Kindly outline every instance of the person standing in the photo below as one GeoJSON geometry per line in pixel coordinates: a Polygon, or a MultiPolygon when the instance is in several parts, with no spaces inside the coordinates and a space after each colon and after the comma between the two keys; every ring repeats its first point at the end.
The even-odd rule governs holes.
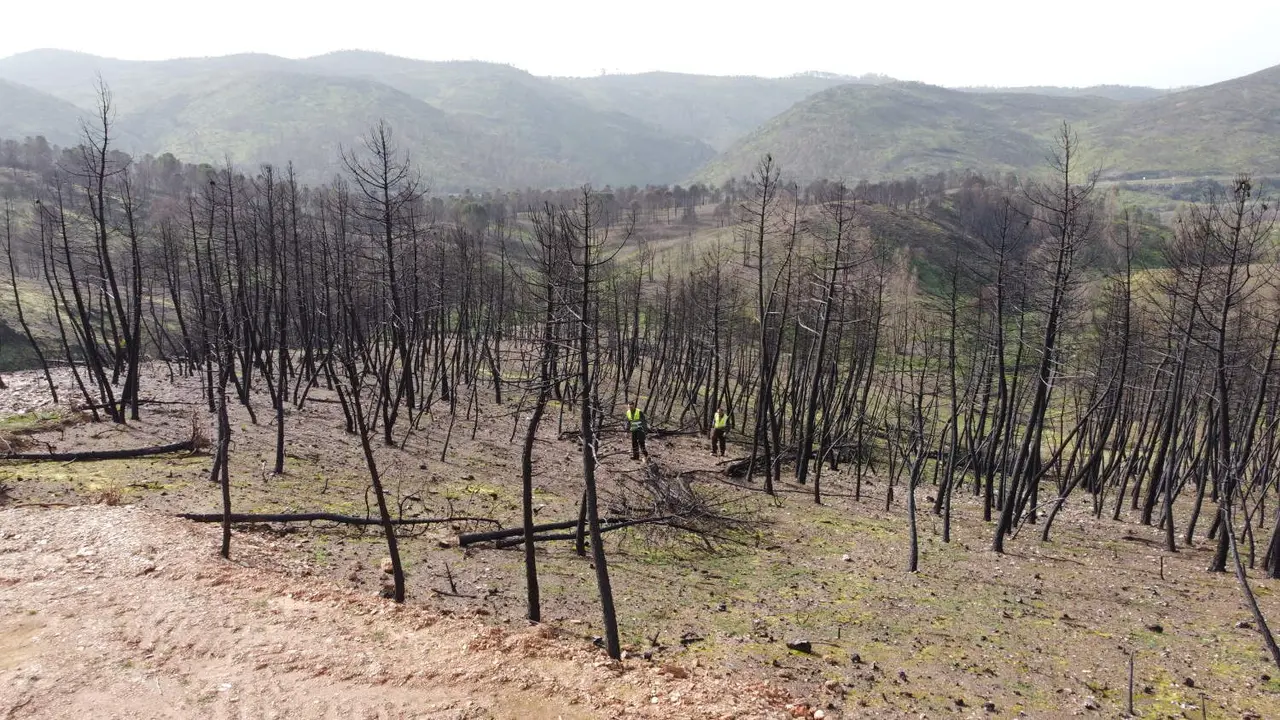
{"type": "Polygon", "coordinates": [[[724,457],[726,450],[726,438],[730,416],[721,409],[717,408],[713,418],[711,434],[711,451],[713,456],[718,455],[724,457]]]}
{"type": "Polygon", "coordinates": [[[638,408],[637,403],[633,400],[626,412],[627,426],[631,434],[632,448],[632,460],[639,460],[642,453],[647,460],[648,456],[646,444],[647,420],[644,411],[638,408]]]}

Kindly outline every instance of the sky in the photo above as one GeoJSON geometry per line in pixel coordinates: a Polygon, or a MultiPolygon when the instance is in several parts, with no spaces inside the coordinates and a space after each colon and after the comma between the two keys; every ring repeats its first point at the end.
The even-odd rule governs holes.
{"type": "Polygon", "coordinates": [[[511,64],[536,74],[584,76],[659,70],[705,74],[781,76],[810,70],[849,74],[877,73],[944,86],[984,86],[1125,84],[1170,87],[1209,84],[1280,64],[1280,2],[1269,0],[1239,8],[1173,0],[956,0],[772,2],[673,0],[483,0],[479,2],[388,0],[367,3],[240,0],[200,3],[148,0],[61,0],[55,3],[9,2],[0,13],[0,23],[22,31],[0,33],[0,57],[38,48],[59,48],[124,59],[145,60],[260,52],[295,58],[351,49],[371,50],[425,60],[481,60],[511,64]]]}

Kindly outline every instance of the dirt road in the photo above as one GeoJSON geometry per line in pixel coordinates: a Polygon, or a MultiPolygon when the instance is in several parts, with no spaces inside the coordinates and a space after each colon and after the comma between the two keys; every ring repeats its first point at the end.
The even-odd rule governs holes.
{"type": "Polygon", "coordinates": [[[231,563],[216,557],[217,528],[197,526],[136,507],[67,507],[0,509],[0,718],[548,718],[660,717],[664,718],[787,717],[782,699],[760,686],[740,687],[701,668],[660,669],[643,662],[610,663],[583,642],[558,638],[545,627],[508,632],[474,618],[448,617],[426,608],[402,607],[345,589],[293,567],[270,535],[236,533],[231,563]]]}

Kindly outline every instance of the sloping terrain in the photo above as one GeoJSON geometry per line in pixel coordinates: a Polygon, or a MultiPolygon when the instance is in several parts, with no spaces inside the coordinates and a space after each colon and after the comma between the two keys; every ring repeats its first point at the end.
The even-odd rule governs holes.
{"type": "Polygon", "coordinates": [[[770,151],[786,170],[802,180],[818,178],[878,179],[969,169],[991,172],[1041,170],[1053,136],[1063,121],[1071,123],[1080,137],[1083,163],[1102,168],[1106,177],[1177,176],[1221,176],[1243,171],[1266,176],[1280,171],[1280,66],[1226,82],[1134,100],[1134,93],[1098,92],[1040,94],[1023,89],[1004,91],[953,90],[916,83],[899,83],[883,86],[840,86],[807,98],[739,141],[696,174],[696,179],[713,182],[747,174],[763,154],[770,151]]]}
{"type": "Polygon", "coordinates": [[[61,145],[73,144],[77,139],[79,131],[79,120],[83,113],[71,103],[22,84],[0,79],[0,138],[17,139],[43,135],[49,142],[61,145]]]}
{"type": "Polygon", "coordinates": [[[709,76],[666,72],[652,72],[632,75],[609,75],[581,78],[556,78],[557,82],[580,93],[596,107],[625,113],[675,133],[700,139],[719,151],[724,151],[735,141],[748,134],[770,118],[786,110],[797,102],[815,93],[844,84],[877,82],[876,77],[860,78],[837,75],[813,74],[779,78],[709,76]]]}
{"type": "Polygon", "coordinates": [[[569,90],[510,67],[486,63],[428,63],[372,53],[340,53],[296,61],[261,54],[134,63],[60,51],[37,51],[0,59],[0,76],[32,87],[85,109],[96,104],[95,79],[99,74],[110,87],[120,131],[138,140],[126,151],[176,154],[191,162],[222,162],[226,155],[243,164],[292,159],[304,179],[313,183],[328,180],[338,159],[335,148],[384,117],[413,142],[407,147],[422,160],[422,169],[438,190],[452,192],[471,186],[504,187],[665,183],[679,180],[715,154],[709,146],[620,113],[597,110],[569,90]]]}
{"type": "Polygon", "coordinates": [[[478,62],[424,62],[372,52],[342,51],[300,60],[251,54],[145,63],[44,49],[0,59],[0,101],[0,137],[45,132],[66,142],[79,114],[96,103],[95,79],[101,76],[111,88],[124,149],[133,152],[174,152],[188,161],[221,162],[227,155],[244,165],[292,159],[307,182],[327,181],[337,163],[334,148],[384,117],[402,126],[435,189],[449,193],[468,188],[667,184],[691,179],[717,183],[747,174],[762,154],[771,152],[794,178],[882,179],[968,169],[989,173],[1041,169],[1053,133],[1067,120],[1081,135],[1084,160],[1112,177],[1221,176],[1243,171],[1264,175],[1280,172],[1280,67],[1210,86],[1174,91],[1122,86],[947,89],[875,76],[853,77],[816,73],[783,78],[719,77],[660,72],[583,78],[542,78],[507,65],[478,62]]]}
{"type": "Polygon", "coordinates": [[[611,663],[587,643],[562,640],[547,626],[506,631],[447,611],[395,605],[314,577],[306,563],[286,559],[280,540],[269,535],[238,534],[231,562],[217,557],[217,531],[135,507],[86,506],[61,509],[0,509],[0,713],[6,718],[347,718],[520,719],[789,717],[774,693],[712,677],[697,668],[679,680],[644,662],[611,663]]]}
{"type": "MultiPolygon", "coordinates": [[[[786,475],[776,500],[725,474],[700,437],[670,436],[649,442],[654,464],[720,499],[722,510],[754,519],[744,538],[707,543],[660,527],[623,529],[605,536],[626,661],[620,678],[589,648],[601,625],[593,571],[568,540],[538,544],[543,620],[566,638],[562,643],[531,633],[526,624],[522,553],[481,544],[458,548],[459,534],[492,527],[463,519],[487,516],[510,528],[520,520],[519,458],[509,439],[517,398],[498,408],[481,399],[483,419],[452,428],[446,417],[430,419],[399,448],[378,448],[384,480],[407,516],[454,517],[456,522],[401,536],[409,599],[400,611],[377,599],[385,546],[378,532],[331,524],[234,526],[231,564],[216,558],[217,529],[153,515],[138,540],[121,539],[122,516],[20,505],[122,501],[164,514],[219,510],[207,453],[97,462],[0,462],[9,507],[0,513],[0,701],[0,714],[31,696],[15,717],[60,717],[98,702],[147,711],[156,697],[174,698],[179,717],[228,716],[238,703],[245,717],[332,701],[331,717],[390,715],[415,697],[441,717],[503,717],[498,708],[528,695],[566,701],[563,717],[760,717],[760,707],[801,703],[829,718],[991,717],[1017,717],[1120,716],[1126,704],[1128,656],[1136,651],[1134,704],[1143,717],[1201,717],[1268,718],[1280,715],[1280,688],[1233,575],[1205,573],[1213,544],[1200,541],[1171,555],[1160,549],[1161,532],[1124,513],[1122,522],[1095,519],[1088,497],[1068,501],[1046,543],[1034,527],[1012,539],[1003,557],[989,551],[991,524],[981,521],[981,499],[957,492],[950,543],[940,541],[940,521],[926,510],[933,486],[919,488],[921,572],[906,573],[907,523],[902,491],[888,504],[882,478],[867,478],[856,501],[851,468],[823,473],[824,504],[786,475]],[[493,645],[520,656],[526,643],[545,643],[532,658],[472,651],[493,645]],[[692,677],[673,686],[650,679],[665,668],[692,677]],[[462,690],[481,707],[464,714],[456,694],[462,690]],[[811,642],[811,653],[787,648],[796,639],[811,642]],[[690,708],[671,707],[672,691],[690,708]]],[[[241,406],[232,407],[231,495],[236,512],[366,512],[368,476],[331,393],[317,388],[310,403],[286,415],[286,474],[269,474],[275,426],[252,423],[241,406]]],[[[38,373],[6,374],[12,390],[0,395],[0,436],[18,437],[30,451],[135,447],[190,437],[193,419],[206,425],[196,378],[168,378],[161,364],[146,374],[143,420],[125,425],[90,422],[50,407],[38,373]]],[[[536,498],[539,523],[576,517],[581,484],[578,449],[549,422],[537,452],[536,498]]],[[[604,503],[611,508],[638,471],[616,434],[604,435],[598,476],[604,503]]],[[[1280,617],[1278,584],[1253,570],[1251,581],[1266,617],[1280,617]]],[[[730,457],[747,453],[747,438],[732,434],[730,457]]],[[[54,376],[65,390],[72,379],[59,369],[54,376]]]]}
{"type": "Polygon", "coordinates": [[[817,178],[878,179],[977,168],[992,172],[1038,166],[1044,159],[1046,138],[1063,119],[1076,122],[1110,109],[1113,103],[1099,98],[1078,99],[1030,95],[962,92],[916,83],[897,83],[879,86],[843,85],[812,96],[773,119],[703,168],[695,177],[708,183],[748,175],[763,154],[771,152],[783,170],[803,183],[817,178]]]}
{"type": "Polygon", "coordinates": [[[1241,78],[1163,96],[1149,101],[1127,105],[1119,112],[1098,119],[1091,124],[1087,138],[1099,146],[1099,156],[1113,174],[1134,177],[1153,175],[1229,176],[1239,172],[1269,175],[1280,173],[1280,65],[1241,78]]]}

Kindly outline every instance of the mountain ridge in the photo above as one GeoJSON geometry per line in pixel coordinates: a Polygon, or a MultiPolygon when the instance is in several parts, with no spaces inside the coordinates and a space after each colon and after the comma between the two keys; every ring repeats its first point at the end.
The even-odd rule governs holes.
{"type": "Polygon", "coordinates": [[[1112,177],[1280,172],[1280,70],[1278,66],[1212,85],[1182,90],[1113,85],[946,88],[871,74],[853,76],[813,71],[775,78],[656,72],[571,78],[536,76],[513,65],[467,60],[429,62],[366,50],[339,50],[296,60],[261,53],[134,62],[46,48],[0,59],[0,135],[16,137],[41,131],[63,145],[96,99],[95,78],[101,76],[111,89],[120,135],[134,145],[127,152],[174,153],[191,162],[233,162],[244,165],[293,159],[305,180],[324,181],[339,167],[335,148],[359,142],[359,132],[385,117],[442,191],[483,188],[717,182],[747,174],[761,155],[771,152],[790,176],[873,180],[954,170],[1021,171],[1041,167],[1052,136],[1064,119],[1078,130],[1091,162],[1104,163],[1112,177]]]}

